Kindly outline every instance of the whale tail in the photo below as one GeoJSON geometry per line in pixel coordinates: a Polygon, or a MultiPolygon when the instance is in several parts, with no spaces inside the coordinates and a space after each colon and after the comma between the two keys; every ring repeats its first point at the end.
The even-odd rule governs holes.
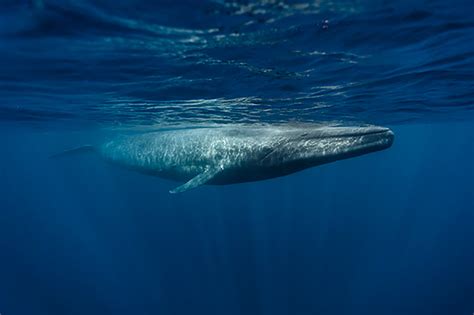
{"type": "Polygon", "coordinates": [[[73,156],[96,152],[96,150],[94,146],[90,145],[85,145],[79,147],[67,150],[51,155],[50,158],[54,159],[69,156],[73,156]]]}

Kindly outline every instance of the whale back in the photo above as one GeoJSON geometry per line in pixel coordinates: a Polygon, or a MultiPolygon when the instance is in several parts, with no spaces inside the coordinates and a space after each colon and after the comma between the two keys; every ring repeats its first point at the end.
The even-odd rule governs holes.
{"type": "Polygon", "coordinates": [[[344,127],[312,125],[308,126],[235,126],[212,128],[201,128],[161,131],[126,136],[104,143],[97,151],[108,161],[148,174],[186,182],[171,192],[180,192],[204,184],[228,184],[260,180],[287,175],[310,167],[380,150],[389,147],[393,141],[393,134],[388,128],[374,127],[344,127]]]}
{"type": "Polygon", "coordinates": [[[224,126],[160,131],[122,136],[98,146],[84,146],[61,152],[51,157],[56,158],[93,152],[98,153],[106,160],[143,173],[186,182],[170,192],[181,192],[205,184],[228,184],[261,180],[287,175],[307,168],[388,148],[393,144],[394,134],[390,129],[376,126],[344,126],[315,124],[288,125],[257,126],[224,126]]]}
{"type": "Polygon", "coordinates": [[[106,160],[145,173],[182,181],[188,180],[204,172],[208,169],[219,169],[222,174],[210,182],[218,184],[226,178],[226,174],[234,170],[257,165],[272,151],[279,141],[283,141],[283,137],[276,137],[277,131],[266,128],[243,129],[235,128],[196,128],[171,131],[165,131],[153,132],[137,135],[124,136],[105,143],[100,147],[99,151],[106,160]]]}

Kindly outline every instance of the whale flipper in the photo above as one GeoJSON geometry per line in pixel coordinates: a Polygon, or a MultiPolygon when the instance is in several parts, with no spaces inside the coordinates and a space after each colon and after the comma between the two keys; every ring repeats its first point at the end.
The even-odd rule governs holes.
{"type": "Polygon", "coordinates": [[[222,170],[221,168],[215,167],[208,167],[204,172],[194,177],[184,184],[175,188],[175,189],[170,190],[169,192],[173,194],[183,192],[193,188],[195,188],[206,183],[222,170]]]}

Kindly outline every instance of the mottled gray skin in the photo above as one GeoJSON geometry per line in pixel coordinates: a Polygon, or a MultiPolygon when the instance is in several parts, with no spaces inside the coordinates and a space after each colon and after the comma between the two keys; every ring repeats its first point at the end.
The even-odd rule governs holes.
{"type": "Polygon", "coordinates": [[[307,124],[298,126],[233,126],[209,128],[201,128],[154,132],[124,137],[103,144],[97,151],[108,161],[143,173],[180,181],[187,181],[211,170],[211,174],[201,184],[229,184],[261,180],[287,175],[311,167],[384,149],[391,146],[394,136],[389,129],[375,126],[361,127],[340,127],[307,124]]]}

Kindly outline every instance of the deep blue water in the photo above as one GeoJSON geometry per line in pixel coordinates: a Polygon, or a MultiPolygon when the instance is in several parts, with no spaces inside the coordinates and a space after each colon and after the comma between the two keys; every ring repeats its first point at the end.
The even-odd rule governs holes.
{"type": "Polygon", "coordinates": [[[4,0],[0,2],[0,234],[0,314],[256,314],[473,314],[474,306],[474,1],[385,1],[371,0],[349,1],[125,1],[22,1],[4,0]],[[391,127],[397,138],[389,150],[318,167],[278,179],[219,187],[205,186],[176,196],[167,192],[177,184],[113,167],[94,157],[77,157],[54,162],[49,155],[112,134],[177,125],[333,121],[346,124],[369,123],[391,127]]]}

